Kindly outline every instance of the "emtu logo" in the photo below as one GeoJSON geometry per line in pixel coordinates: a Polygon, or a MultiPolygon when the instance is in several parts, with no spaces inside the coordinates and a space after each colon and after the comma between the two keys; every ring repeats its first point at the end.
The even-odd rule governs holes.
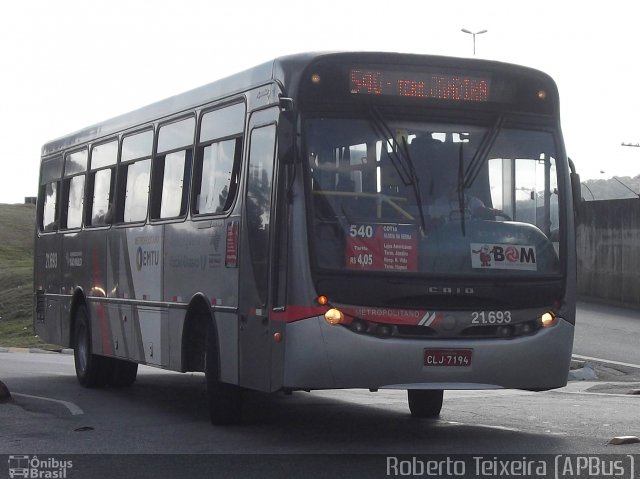
{"type": "Polygon", "coordinates": [[[142,247],[138,247],[136,254],[136,267],[138,271],[141,271],[143,267],[148,266],[159,266],[159,259],[160,255],[158,250],[145,250],[144,251],[142,247]]]}

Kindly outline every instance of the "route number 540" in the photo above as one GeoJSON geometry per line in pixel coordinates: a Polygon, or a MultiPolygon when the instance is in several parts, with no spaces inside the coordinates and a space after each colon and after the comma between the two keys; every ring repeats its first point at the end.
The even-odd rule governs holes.
{"type": "Polygon", "coordinates": [[[373,238],[374,234],[373,226],[369,225],[350,225],[349,233],[351,237],[358,238],[373,238]]]}

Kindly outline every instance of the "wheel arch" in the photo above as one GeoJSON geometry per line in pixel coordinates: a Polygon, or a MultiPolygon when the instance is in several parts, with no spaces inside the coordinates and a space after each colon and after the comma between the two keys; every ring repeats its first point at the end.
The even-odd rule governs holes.
{"type": "MultiPolygon", "coordinates": [[[[192,297],[185,315],[181,344],[181,352],[182,365],[181,369],[183,372],[194,371],[205,372],[205,356],[207,345],[207,328],[212,327],[217,342],[218,336],[215,321],[214,314],[206,297],[202,294],[197,294],[192,297]]],[[[219,347],[215,348],[219,351],[219,347]]]]}

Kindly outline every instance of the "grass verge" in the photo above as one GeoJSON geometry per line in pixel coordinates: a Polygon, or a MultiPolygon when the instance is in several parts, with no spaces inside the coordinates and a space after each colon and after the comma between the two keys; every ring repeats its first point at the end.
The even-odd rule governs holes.
{"type": "Polygon", "coordinates": [[[37,347],[45,349],[60,349],[58,347],[44,343],[34,335],[32,324],[33,298],[33,239],[35,220],[35,205],[14,205],[0,204],[0,347],[22,347],[26,348],[37,347]]]}

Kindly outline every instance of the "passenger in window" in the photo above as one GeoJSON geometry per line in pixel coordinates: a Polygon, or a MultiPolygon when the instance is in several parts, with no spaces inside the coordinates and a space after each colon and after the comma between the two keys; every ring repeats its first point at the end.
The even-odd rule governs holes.
{"type": "Polygon", "coordinates": [[[104,224],[108,225],[112,224],[114,217],[114,211],[112,203],[109,203],[109,205],[106,213],[104,216],[104,224]]]}

